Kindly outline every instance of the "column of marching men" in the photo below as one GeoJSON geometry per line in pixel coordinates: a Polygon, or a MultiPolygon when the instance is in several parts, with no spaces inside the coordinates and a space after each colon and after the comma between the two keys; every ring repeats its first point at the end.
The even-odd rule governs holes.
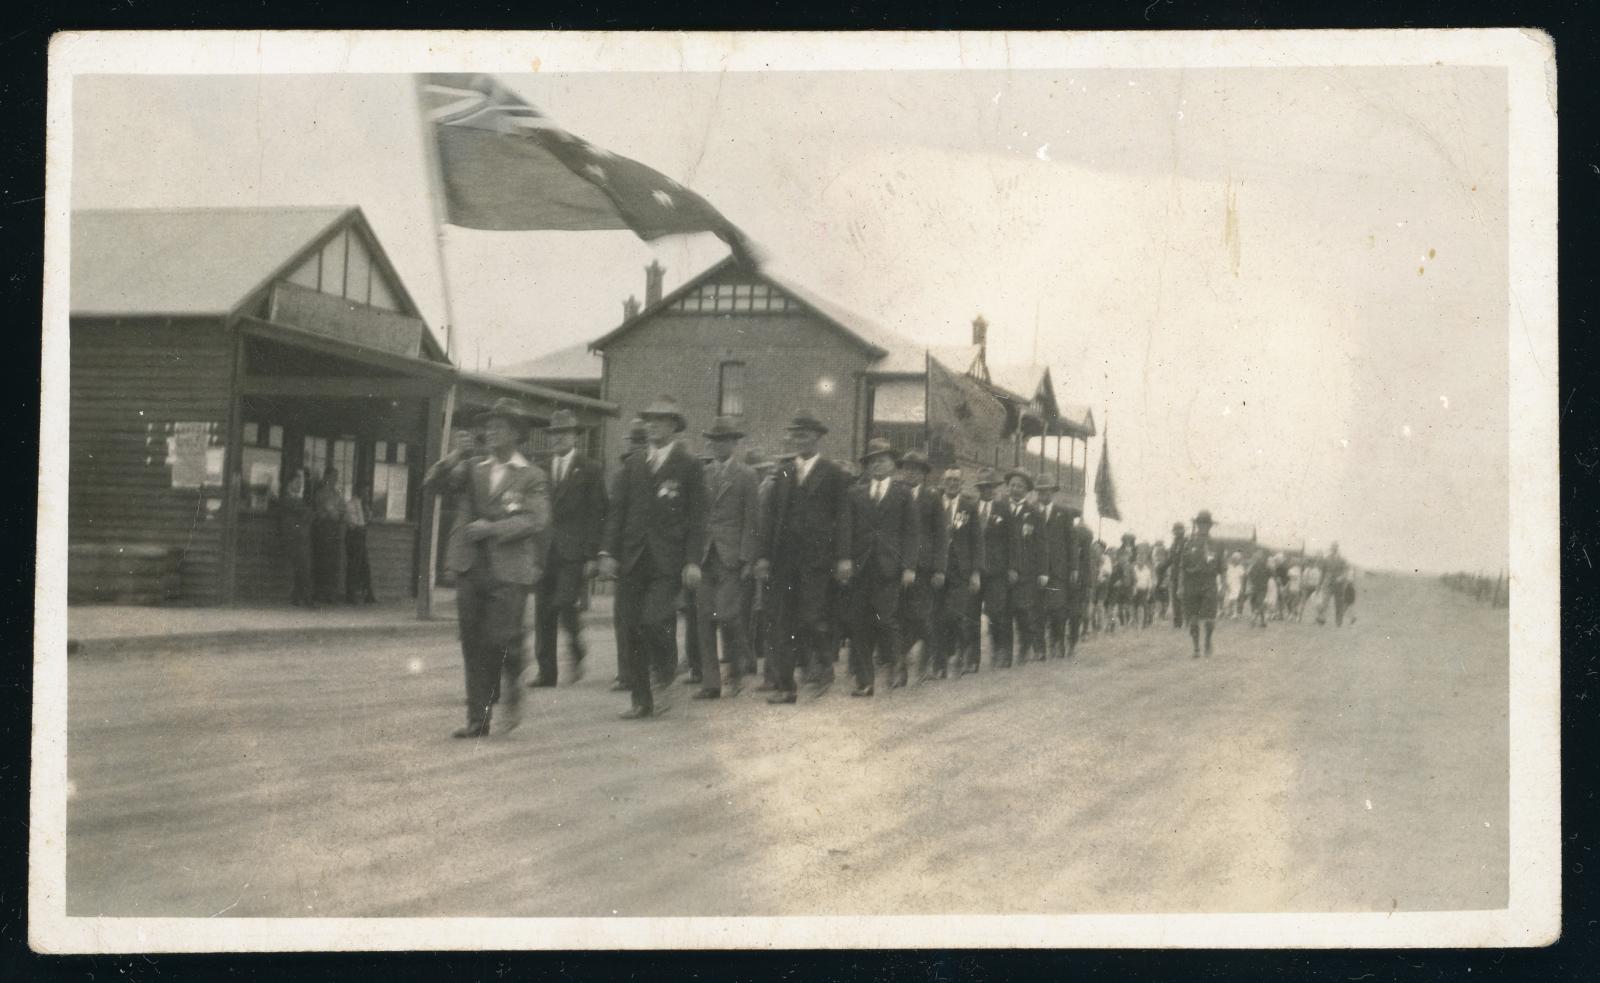
{"type": "MultiPolygon", "coordinates": [[[[459,628],[467,691],[467,722],[454,736],[485,737],[498,707],[502,732],[518,724],[528,594],[533,594],[534,688],[557,685],[559,637],[568,638],[572,681],[582,678],[586,654],[581,617],[595,576],[613,582],[618,673],[612,689],[630,694],[625,719],[648,719],[666,712],[673,683],[686,672],[699,700],[733,695],[757,675],[771,705],[796,704],[802,687],[818,696],[834,682],[841,650],[846,651],[851,697],[980,672],[980,625],[988,624],[991,669],[1072,656],[1093,635],[1121,624],[1149,625],[1154,601],[1171,602],[1174,628],[1188,623],[1195,657],[1212,654],[1212,630],[1227,597],[1229,566],[1209,537],[1211,514],[1197,514],[1192,533],[1175,524],[1171,549],[1127,543],[1113,553],[1094,540],[1075,505],[1046,475],[951,468],[935,476],[921,452],[900,453],[881,438],[868,441],[858,477],[820,452],[830,428],[811,412],[799,411],[786,429],[786,451],[776,459],[740,446],[745,435],[734,418],[720,417],[702,432],[704,456],[686,444],[687,419],[673,400],[662,396],[631,422],[618,468],[607,482],[602,464],[576,451],[581,425],[569,411],[557,410],[547,427],[551,458],[544,469],[521,453],[532,421],[514,400],[499,400],[489,412],[481,446],[467,430],[453,434],[450,452],[427,472],[424,488],[453,496],[456,510],[445,553],[457,585],[459,628]],[[687,660],[678,657],[679,614],[684,616],[687,660]]],[[[1283,563],[1270,576],[1287,578],[1283,563]]]]}

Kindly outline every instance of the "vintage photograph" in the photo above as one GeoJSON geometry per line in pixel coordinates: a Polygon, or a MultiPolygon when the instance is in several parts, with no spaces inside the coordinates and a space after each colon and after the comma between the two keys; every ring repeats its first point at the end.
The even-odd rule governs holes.
{"type": "Polygon", "coordinates": [[[1150,39],[1062,36],[690,36],[516,35],[429,46],[426,36],[257,36],[84,36],[53,45],[46,346],[46,457],[41,466],[41,555],[35,791],[34,899],[66,948],[388,947],[478,945],[492,923],[505,947],[1433,943],[1427,926],[1455,926],[1452,944],[1541,944],[1556,931],[1554,383],[1554,54],[1538,36],[1498,31],[1150,39]]]}

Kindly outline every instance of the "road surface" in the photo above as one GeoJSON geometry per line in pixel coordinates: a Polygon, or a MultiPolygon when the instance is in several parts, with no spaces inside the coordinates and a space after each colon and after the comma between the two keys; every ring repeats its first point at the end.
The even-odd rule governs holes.
{"type": "Polygon", "coordinates": [[[1162,626],[1095,639],[1070,663],[1035,664],[851,700],[842,681],[816,702],[772,708],[753,690],[720,702],[689,701],[687,685],[661,720],[620,722],[627,695],[608,692],[614,661],[609,632],[591,631],[590,675],[578,685],[530,692],[525,723],[508,737],[472,742],[447,738],[463,720],[460,660],[452,640],[350,642],[313,651],[284,647],[70,660],[67,906],[71,915],[208,916],[523,916],[1382,911],[1504,907],[1507,893],[1507,614],[1478,606],[1426,579],[1363,577],[1355,626],[1222,623],[1213,659],[1191,660],[1187,635],[1162,626]]]}

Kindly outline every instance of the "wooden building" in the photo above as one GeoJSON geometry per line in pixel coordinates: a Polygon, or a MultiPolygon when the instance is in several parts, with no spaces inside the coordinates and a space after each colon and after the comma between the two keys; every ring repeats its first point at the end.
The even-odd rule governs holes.
{"type": "Polygon", "coordinates": [[[285,602],[291,589],[274,506],[292,473],[301,468],[314,480],[330,465],[339,471],[339,493],[369,492],[373,505],[368,540],[375,590],[381,599],[415,595],[424,614],[432,593],[427,554],[435,548],[433,503],[420,493],[421,474],[440,455],[447,413],[469,418],[500,396],[515,396],[537,414],[565,405],[591,420],[616,412],[608,403],[493,377],[460,372],[448,362],[359,208],[243,208],[79,211],[71,226],[69,581],[75,599],[116,600],[128,576],[117,557],[166,550],[175,560],[175,581],[161,593],[183,603],[285,602]]]}

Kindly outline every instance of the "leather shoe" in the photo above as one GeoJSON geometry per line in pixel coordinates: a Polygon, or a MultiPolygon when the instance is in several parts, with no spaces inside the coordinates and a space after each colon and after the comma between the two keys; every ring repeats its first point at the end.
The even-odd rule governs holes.
{"type": "Polygon", "coordinates": [[[451,734],[452,738],[465,739],[486,737],[489,732],[489,723],[485,721],[480,723],[472,723],[458,729],[451,734]]]}
{"type": "Polygon", "coordinates": [[[873,687],[855,688],[851,693],[851,697],[871,697],[874,695],[874,691],[873,687]]]}
{"type": "Polygon", "coordinates": [[[528,688],[541,688],[556,687],[556,681],[543,677],[537,677],[527,684],[528,688]]]}
{"type": "Polygon", "coordinates": [[[633,707],[619,715],[620,719],[629,720],[650,718],[653,714],[652,708],[638,707],[633,707]]]}
{"type": "Polygon", "coordinates": [[[611,692],[622,692],[630,690],[629,686],[620,680],[616,680],[609,688],[611,692]]]}
{"type": "Polygon", "coordinates": [[[698,700],[710,700],[720,698],[721,694],[720,690],[702,689],[694,693],[691,698],[698,700]]]}
{"type": "Polygon", "coordinates": [[[786,691],[779,691],[768,697],[767,703],[775,705],[789,704],[793,704],[797,702],[797,696],[795,693],[786,691]]]}

